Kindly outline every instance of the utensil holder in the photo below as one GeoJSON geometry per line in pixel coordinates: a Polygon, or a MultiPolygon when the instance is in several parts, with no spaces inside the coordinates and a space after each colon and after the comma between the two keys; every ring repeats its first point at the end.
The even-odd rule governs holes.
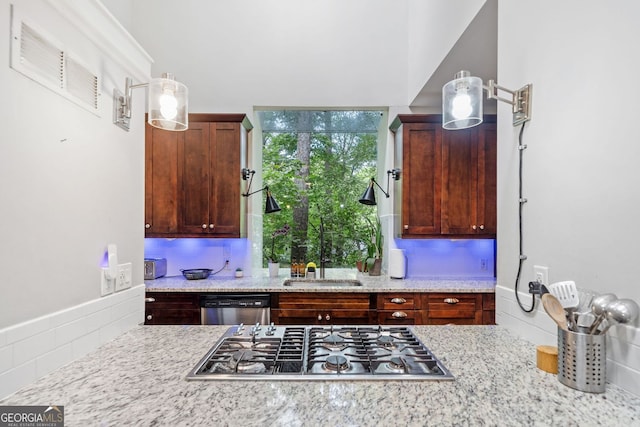
{"type": "Polygon", "coordinates": [[[601,393],[605,392],[606,376],[606,335],[594,335],[562,330],[558,327],[558,379],[562,384],[580,391],[594,393],[601,393]]]}

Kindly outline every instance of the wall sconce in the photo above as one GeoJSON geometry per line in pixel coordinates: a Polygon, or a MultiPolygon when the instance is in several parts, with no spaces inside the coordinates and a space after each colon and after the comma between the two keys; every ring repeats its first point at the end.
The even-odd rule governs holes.
{"type": "Polygon", "coordinates": [[[183,131],[188,129],[188,90],[185,85],[175,80],[173,74],[164,73],[161,78],[152,79],[149,83],[132,84],[132,79],[127,77],[125,81],[125,90],[123,95],[119,90],[114,88],[113,100],[114,104],[114,123],[129,132],[131,115],[131,101],[132,89],[148,86],[148,124],[161,129],[173,131],[183,131]]]}
{"type": "Polygon", "coordinates": [[[513,126],[517,126],[531,119],[531,100],[532,84],[528,84],[518,90],[513,91],[498,85],[493,80],[489,80],[488,86],[484,86],[480,78],[471,76],[469,71],[463,70],[455,74],[454,79],[443,86],[442,93],[443,128],[449,130],[463,129],[479,125],[483,120],[482,89],[487,90],[487,99],[494,99],[511,104],[513,108],[513,126]],[[511,99],[503,98],[498,96],[498,89],[511,94],[511,99]]]}
{"type": "Polygon", "coordinates": [[[281,210],[281,209],[269,190],[269,187],[265,185],[264,187],[258,190],[251,192],[249,192],[255,170],[251,170],[247,168],[242,168],[242,179],[245,180],[250,179],[245,193],[241,193],[243,197],[249,197],[249,196],[259,192],[266,191],[266,197],[265,214],[277,212],[281,210]]]}
{"type": "Polygon", "coordinates": [[[359,200],[360,203],[367,205],[376,205],[374,186],[374,183],[385,194],[386,198],[390,198],[389,189],[390,180],[391,176],[396,181],[400,179],[400,169],[393,169],[387,171],[387,192],[376,182],[375,178],[371,178],[369,185],[362,196],[359,200]]]}

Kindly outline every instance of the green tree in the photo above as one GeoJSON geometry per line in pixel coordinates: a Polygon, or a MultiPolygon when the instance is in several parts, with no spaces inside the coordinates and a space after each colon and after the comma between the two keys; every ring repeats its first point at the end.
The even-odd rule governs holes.
{"type": "Polygon", "coordinates": [[[357,202],[367,186],[370,178],[375,175],[376,162],[377,130],[380,112],[372,111],[272,111],[263,113],[263,177],[283,209],[275,215],[265,215],[263,221],[264,238],[263,242],[265,255],[270,254],[273,231],[281,228],[286,224],[292,224],[292,230],[286,238],[276,238],[274,248],[279,262],[283,262],[293,257],[318,262],[320,258],[319,231],[321,218],[325,227],[325,256],[332,261],[330,267],[353,267],[356,261],[364,257],[370,233],[370,221],[375,222],[377,218],[376,209],[357,202]]]}

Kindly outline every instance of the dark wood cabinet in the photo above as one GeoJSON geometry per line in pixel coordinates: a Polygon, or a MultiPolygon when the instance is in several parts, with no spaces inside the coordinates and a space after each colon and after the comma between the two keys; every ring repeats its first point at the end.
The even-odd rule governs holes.
{"type": "Polygon", "coordinates": [[[421,299],[421,295],[417,293],[381,293],[377,295],[376,301],[377,323],[384,325],[393,325],[422,324],[421,299]]]}
{"type": "Polygon", "coordinates": [[[241,196],[241,169],[246,166],[247,132],[251,127],[244,114],[189,114],[189,129],[183,132],[173,132],[158,130],[147,125],[146,181],[146,237],[243,237],[246,233],[244,216],[246,201],[241,196]],[[171,228],[162,226],[166,220],[158,226],[156,216],[158,205],[162,205],[161,212],[170,218],[171,228]],[[165,187],[168,177],[157,178],[162,171],[170,177],[169,188],[165,187]],[[159,151],[163,157],[157,157],[159,151]]]}
{"type": "Polygon", "coordinates": [[[147,292],[145,298],[145,324],[150,325],[197,325],[201,323],[200,312],[200,305],[197,293],[185,292],[147,292]]]}
{"type": "Polygon", "coordinates": [[[402,169],[402,179],[395,184],[396,198],[394,210],[399,221],[395,228],[397,237],[417,238],[451,236],[495,238],[496,228],[496,133],[495,116],[486,116],[483,125],[464,130],[448,131],[442,129],[440,115],[399,115],[390,128],[395,133],[396,167],[402,169]]]}
{"type": "Polygon", "coordinates": [[[376,324],[375,312],[372,308],[370,293],[313,293],[286,293],[272,294],[271,321],[279,325],[334,324],[376,324]]]}
{"type": "Polygon", "coordinates": [[[478,325],[483,324],[483,294],[479,293],[428,293],[423,295],[423,303],[424,313],[426,317],[423,319],[425,324],[438,325],[448,324],[471,325],[478,325]]]}

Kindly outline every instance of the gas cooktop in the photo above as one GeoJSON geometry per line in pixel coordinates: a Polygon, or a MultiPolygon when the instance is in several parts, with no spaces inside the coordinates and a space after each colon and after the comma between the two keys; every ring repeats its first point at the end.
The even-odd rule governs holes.
{"type": "Polygon", "coordinates": [[[452,374],[414,334],[410,327],[400,326],[280,326],[262,326],[258,324],[247,328],[243,324],[229,328],[226,332],[189,373],[187,380],[454,380],[452,374]]]}

